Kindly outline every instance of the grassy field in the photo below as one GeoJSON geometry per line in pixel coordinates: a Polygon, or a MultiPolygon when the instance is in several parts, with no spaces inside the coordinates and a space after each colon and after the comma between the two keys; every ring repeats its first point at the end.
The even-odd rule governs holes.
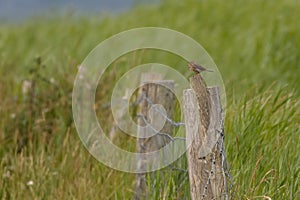
{"type": "MultiPolygon", "coordinates": [[[[189,0],[183,1],[165,0],[160,5],[140,6],[120,15],[83,18],[74,18],[71,13],[60,17],[46,18],[37,17],[23,23],[14,24],[4,23],[0,24],[0,114],[0,199],[131,199],[134,192],[134,174],[119,172],[102,165],[87,152],[79,140],[73,122],[71,108],[71,98],[73,83],[79,65],[88,53],[100,42],[106,38],[120,32],[134,27],[157,26],[170,28],[184,33],[192,37],[205,47],[216,63],[223,76],[227,94],[226,117],[225,125],[227,154],[233,180],[234,199],[300,199],[300,126],[299,122],[300,114],[300,25],[300,4],[297,0],[278,1],[264,0],[243,1],[241,0],[224,2],[216,0],[205,1],[189,0]]],[[[112,83],[97,92],[96,103],[100,104],[107,102],[115,81],[135,64],[148,61],[165,63],[175,68],[187,76],[186,67],[178,63],[178,59],[160,52],[134,52],[127,55],[109,69],[104,81],[112,83]]],[[[165,169],[156,175],[156,179],[149,187],[152,199],[189,199],[189,185],[187,173],[165,169]]],[[[98,110],[99,117],[109,111],[98,110]]],[[[109,129],[108,120],[102,122],[109,129]]]]}

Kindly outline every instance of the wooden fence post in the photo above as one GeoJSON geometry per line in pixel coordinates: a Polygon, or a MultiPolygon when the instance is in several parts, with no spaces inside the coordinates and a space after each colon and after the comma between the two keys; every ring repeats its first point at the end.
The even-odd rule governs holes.
{"type": "MultiPolygon", "coordinates": [[[[137,113],[142,116],[139,117],[138,124],[141,126],[149,125],[154,128],[165,134],[171,135],[173,128],[172,124],[165,119],[158,111],[153,110],[153,106],[157,109],[164,113],[169,118],[173,118],[175,101],[175,96],[170,89],[174,90],[174,81],[170,80],[161,80],[160,74],[146,73],[142,75],[142,79],[141,81],[143,85],[140,89],[139,96],[145,96],[141,103],[137,113]],[[162,121],[165,121],[161,128],[155,126],[158,124],[161,124],[162,121]],[[160,106],[154,106],[159,104],[160,106]],[[151,111],[152,106],[152,113],[151,111]]],[[[167,137],[162,135],[155,135],[148,138],[138,138],[137,147],[138,153],[145,153],[154,151],[158,150],[167,144],[171,140],[167,137]]],[[[139,173],[136,177],[136,189],[134,197],[135,200],[148,199],[147,183],[146,178],[146,173],[139,173]]],[[[138,168],[141,170],[145,170],[146,166],[144,165],[143,156],[138,162],[138,168]]],[[[138,130],[138,137],[145,134],[142,130],[138,130]]]]}
{"type": "Polygon", "coordinates": [[[224,139],[222,109],[219,94],[219,87],[214,87],[207,89],[206,85],[200,74],[198,74],[190,78],[190,84],[192,89],[185,90],[183,99],[187,142],[190,146],[187,151],[189,177],[190,183],[190,191],[192,200],[199,200],[203,199],[207,200],[218,199],[228,199],[225,170],[226,160],[223,141],[224,139]]]}

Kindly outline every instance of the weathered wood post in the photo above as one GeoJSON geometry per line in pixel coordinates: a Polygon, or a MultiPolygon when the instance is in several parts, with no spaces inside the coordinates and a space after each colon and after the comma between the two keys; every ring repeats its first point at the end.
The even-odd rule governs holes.
{"type": "Polygon", "coordinates": [[[223,122],[222,109],[219,94],[219,88],[217,87],[207,88],[205,83],[200,74],[197,74],[190,78],[190,84],[192,89],[185,90],[183,99],[187,142],[190,145],[187,151],[189,177],[190,181],[190,191],[192,200],[199,200],[203,199],[207,200],[218,199],[227,199],[227,190],[225,169],[226,167],[226,160],[223,139],[224,141],[223,122]]]}
{"type": "MultiPolygon", "coordinates": [[[[162,133],[171,135],[172,133],[173,127],[171,123],[167,121],[161,113],[163,113],[170,118],[173,118],[174,109],[175,101],[175,96],[170,89],[174,89],[174,81],[170,80],[161,80],[160,74],[147,73],[143,74],[141,79],[142,85],[139,92],[139,96],[144,96],[142,101],[138,110],[138,114],[142,116],[139,117],[138,123],[140,126],[144,126],[148,125],[162,133]],[[164,120],[165,122],[160,128],[159,126],[164,120]]],[[[154,151],[158,150],[167,144],[170,140],[168,137],[158,134],[147,138],[138,138],[137,145],[137,149],[139,153],[145,153],[154,151]]],[[[146,173],[139,173],[136,177],[136,189],[134,199],[136,200],[147,199],[148,194],[147,187],[146,173]]],[[[137,163],[139,169],[145,170],[146,166],[144,165],[143,156],[137,163]]],[[[138,132],[138,137],[145,135],[145,134],[141,128],[138,132]]]]}

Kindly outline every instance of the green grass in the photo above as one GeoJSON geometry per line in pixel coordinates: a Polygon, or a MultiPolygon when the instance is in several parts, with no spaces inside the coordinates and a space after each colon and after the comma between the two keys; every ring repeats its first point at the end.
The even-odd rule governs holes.
{"type": "MultiPolygon", "coordinates": [[[[146,26],[162,26],[180,31],[192,37],[204,46],[215,61],[223,76],[227,92],[226,145],[228,159],[234,184],[234,199],[300,199],[300,166],[299,151],[300,127],[299,120],[300,89],[300,28],[298,20],[300,16],[300,4],[297,0],[277,1],[244,1],[240,0],[223,2],[218,0],[204,1],[188,0],[181,2],[166,0],[162,4],[154,6],[140,6],[117,16],[82,18],[75,19],[68,15],[50,19],[37,18],[20,24],[0,24],[0,114],[0,199],[131,199],[134,192],[134,175],[113,170],[99,163],[84,148],[77,135],[72,118],[71,107],[71,94],[77,67],[93,47],[106,38],[127,29],[146,26]],[[34,93],[22,94],[22,84],[25,79],[35,82],[34,93]],[[27,185],[28,181],[33,181],[33,185],[27,185]]],[[[135,64],[151,61],[169,64],[187,76],[186,69],[177,57],[159,52],[148,51],[144,52],[138,51],[126,55],[112,66],[103,81],[111,83],[97,92],[96,102],[100,105],[108,100],[114,84],[117,79],[135,64]]],[[[153,199],[189,199],[189,184],[186,173],[165,169],[156,174],[149,188],[153,199]]],[[[108,111],[98,110],[99,116],[108,114],[108,111]]],[[[100,119],[100,123],[107,124],[108,120],[100,119]]]]}

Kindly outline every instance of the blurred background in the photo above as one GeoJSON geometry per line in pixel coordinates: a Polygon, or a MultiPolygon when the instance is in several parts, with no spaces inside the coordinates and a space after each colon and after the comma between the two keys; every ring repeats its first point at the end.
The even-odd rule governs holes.
{"type": "Polygon", "coordinates": [[[47,0],[29,0],[25,1],[19,0],[0,0],[0,19],[8,21],[23,21],[31,17],[39,15],[41,16],[46,14],[51,18],[51,13],[62,14],[73,11],[78,15],[89,15],[94,14],[96,15],[100,13],[107,12],[116,13],[128,10],[135,5],[143,3],[150,4],[159,2],[159,0],[116,0],[112,1],[108,0],[91,0],[87,1],[71,0],[53,0],[55,1],[47,0]]]}
{"type": "MultiPolygon", "coordinates": [[[[251,1],[189,0],[182,1],[168,0],[152,1],[122,0],[64,1],[30,0],[0,0],[0,170],[0,199],[132,199],[135,187],[135,175],[112,170],[95,160],[86,150],[79,139],[73,122],[71,105],[73,84],[79,65],[90,51],[100,42],[113,35],[132,28],[150,26],[166,27],[183,33],[193,38],[205,48],[214,60],[223,77],[227,95],[225,130],[227,158],[232,176],[232,199],[300,199],[300,159],[299,155],[300,143],[299,105],[300,65],[300,2],[296,0],[255,0],[251,1]]],[[[133,66],[143,63],[156,62],[170,65],[188,78],[193,74],[187,70],[186,64],[180,57],[164,52],[148,50],[135,51],[121,57],[112,64],[99,84],[106,83],[104,87],[98,88],[95,101],[95,109],[101,124],[106,132],[110,131],[113,125],[113,119],[108,104],[115,82],[133,66]]],[[[166,168],[156,174],[148,189],[152,199],[189,199],[189,180],[185,171],[187,166],[184,157],[173,166],[182,170],[174,171],[166,168]]],[[[119,137],[112,142],[121,147],[135,150],[135,140],[119,131],[119,137]]]]}

